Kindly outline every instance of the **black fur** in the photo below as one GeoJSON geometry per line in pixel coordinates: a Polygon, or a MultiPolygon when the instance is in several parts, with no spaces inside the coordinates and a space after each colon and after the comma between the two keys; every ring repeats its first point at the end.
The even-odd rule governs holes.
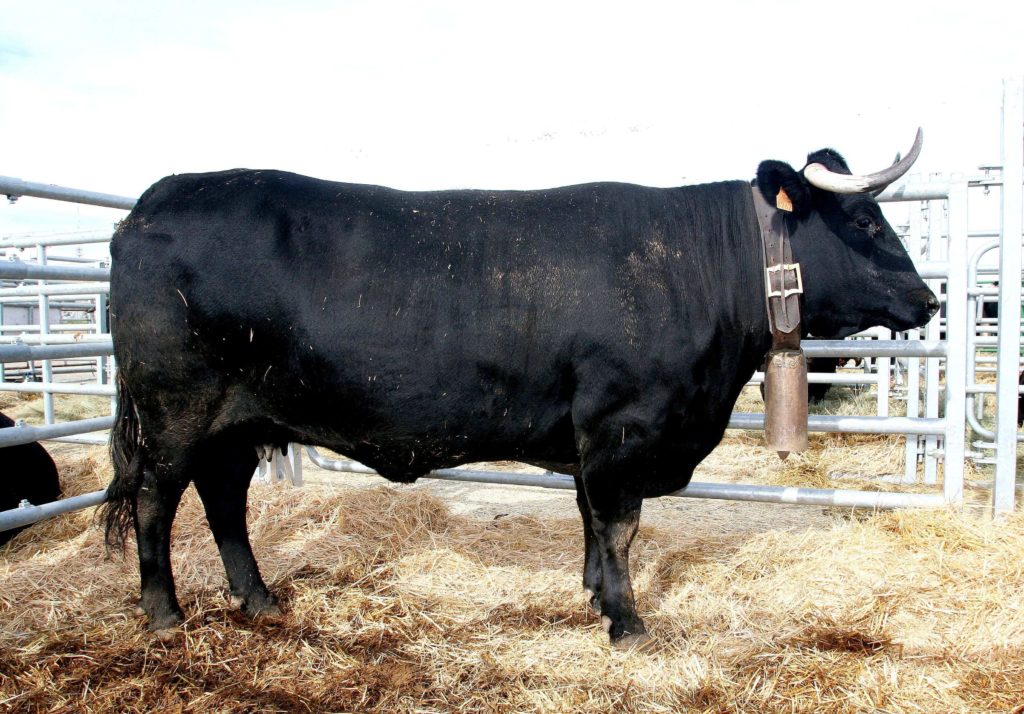
{"type": "Polygon", "coordinates": [[[839,152],[834,149],[828,148],[824,148],[811,153],[807,156],[807,164],[818,163],[823,165],[832,172],[849,175],[851,172],[845,160],[839,152]]]}
{"type": "MultiPolygon", "coordinates": [[[[0,448],[0,511],[17,508],[23,499],[34,505],[39,505],[59,499],[61,493],[57,468],[47,451],[39,443],[32,443],[0,448]]],[[[0,545],[4,544],[24,528],[20,528],[0,532],[0,545]]],[[[14,421],[0,412],[0,428],[14,427],[14,421]]]]}
{"type": "Polygon", "coordinates": [[[793,215],[799,219],[807,218],[813,208],[813,202],[810,191],[810,186],[803,177],[801,173],[796,172],[790,165],[784,162],[773,160],[765,160],[758,166],[756,183],[766,201],[772,206],[776,206],[776,198],[780,189],[785,190],[793,205],[793,215]]]}
{"type": "Polygon", "coordinates": [[[137,414],[129,388],[119,376],[118,381],[118,395],[114,424],[110,439],[110,451],[115,477],[108,486],[105,503],[100,507],[99,516],[105,527],[105,539],[108,547],[123,549],[128,535],[133,527],[135,511],[135,497],[139,488],[138,469],[135,465],[140,439],[140,429],[137,414]]]}

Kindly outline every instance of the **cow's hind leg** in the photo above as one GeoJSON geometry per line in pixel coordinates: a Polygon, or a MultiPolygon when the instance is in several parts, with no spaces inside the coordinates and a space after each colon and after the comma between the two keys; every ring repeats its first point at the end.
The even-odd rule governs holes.
{"type": "Polygon", "coordinates": [[[591,509],[581,476],[575,476],[576,490],[576,501],[582,517],[584,538],[585,554],[583,577],[583,586],[592,608],[597,612],[602,612],[600,603],[602,588],[603,571],[601,563],[600,553],[593,530],[591,509]]]}
{"type": "Polygon", "coordinates": [[[275,615],[280,613],[276,599],[268,590],[262,578],[249,541],[246,519],[247,493],[258,459],[253,448],[247,445],[234,445],[212,449],[197,468],[194,484],[202,501],[208,522],[218,547],[228,580],[231,605],[250,617],[261,615],[275,615]]]}
{"type": "Polygon", "coordinates": [[[585,473],[584,483],[591,511],[591,525],[602,572],[600,598],[602,622],[613,644],[619,647],[627,648],[645,644],[649,641],[643,622],[637,613],[629,573],[629,550],[638,528],[643,498],[626,494],[605,483],[596,482],[585,473]]]}
{"type": "Polygon", "coordinates": [[[137,540],[140,569],[141,593],[139,606],[148,617],[148,628],[159,633],[168,631],[182,622],[184,617],[176,597],[170,557],[171,528],[177,508],[188,481],[178,472],[162,466],[152,467],[139,459],[132,466],[141,470],[133,517],[137,540]]]}

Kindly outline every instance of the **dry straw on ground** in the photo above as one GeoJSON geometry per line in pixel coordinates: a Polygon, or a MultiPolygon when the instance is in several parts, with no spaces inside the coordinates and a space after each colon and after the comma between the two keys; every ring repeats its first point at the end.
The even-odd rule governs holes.
{"type": "MultiPolygon", "coordinates": [[[[181,600],[191,618],[177,640],[163,644],[147,634],[131,610],[138,586],[134,556],[109,558],[87,512],[23,532],[0,555],[0,709],[14,711],[76,711],[695,712],[1024,712],[1024,515],[999,524],[938,511],[878,514],[861,520],[817,518],[813,527],[785,531],[754,523],[740,531],[703,527],[700,520],[643,527],[634,550],[635,583],[640,607],[659,646],[650,654],[614,652],[580,591],[582,540],[577,519],[515,515],[484,519],[456,516],[440,501],[417,488],[255,488],[251,491],[251,533],[264,573],[284,602],[286,615],[275,621],[249,622],[227,609],[222,570],[197,500],[190,490],[175,525],[175,565],[181,600]]],[[[68,491],[91,491],[110,474],[101,450],[74,474],[63,468],[68,491]]]]}

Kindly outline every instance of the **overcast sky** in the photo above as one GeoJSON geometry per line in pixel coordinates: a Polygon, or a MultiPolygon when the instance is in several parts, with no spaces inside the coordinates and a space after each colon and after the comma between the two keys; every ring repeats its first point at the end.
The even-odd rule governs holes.
{"type": "MultiPolygon", "coordinates": [[[[801,167],[808,151],[828,145],[842,151],[855,171],[876,171],[908,148],[918,125],[925,129],[925,149],[915,171],[975,173],[979,164],[998,163],[1002,78],[1024,72],[1023,12],[1019,2],[743,2],[691,3],[444,0],[440,2],[207,0],[175,2],[37,1],[5,3],[0,16],[0,174],[135,197],[163,175],[238,167],[279,168],[337,180],[380,183],[403,188],[532,188],[595,180],[618,180],[660,185],[751,177],[761,159],[778,158],[801,167]]],[[[54,204],[24,198],[15,205],[0,204],[0,235],[31,229],[54,204]]],[[[108,221],[120,213],[68,208],[76,226],[108,221]]]]}

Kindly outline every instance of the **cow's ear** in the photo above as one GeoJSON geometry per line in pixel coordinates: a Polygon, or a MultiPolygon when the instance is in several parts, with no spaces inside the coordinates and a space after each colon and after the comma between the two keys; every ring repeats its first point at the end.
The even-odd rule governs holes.
{"type": "Polygon", "coordinates": [[[802,175],[785,162],[773,160],[766,160],[759,165],[756,179],[758,187],[767,202],[773,206],[777,205],[777,198],[780,190],[784,191],[793,206],[792,211],[797,217],[802,218],[808,215],[812,208],[812,198],[809,185],[802,175]]]}

